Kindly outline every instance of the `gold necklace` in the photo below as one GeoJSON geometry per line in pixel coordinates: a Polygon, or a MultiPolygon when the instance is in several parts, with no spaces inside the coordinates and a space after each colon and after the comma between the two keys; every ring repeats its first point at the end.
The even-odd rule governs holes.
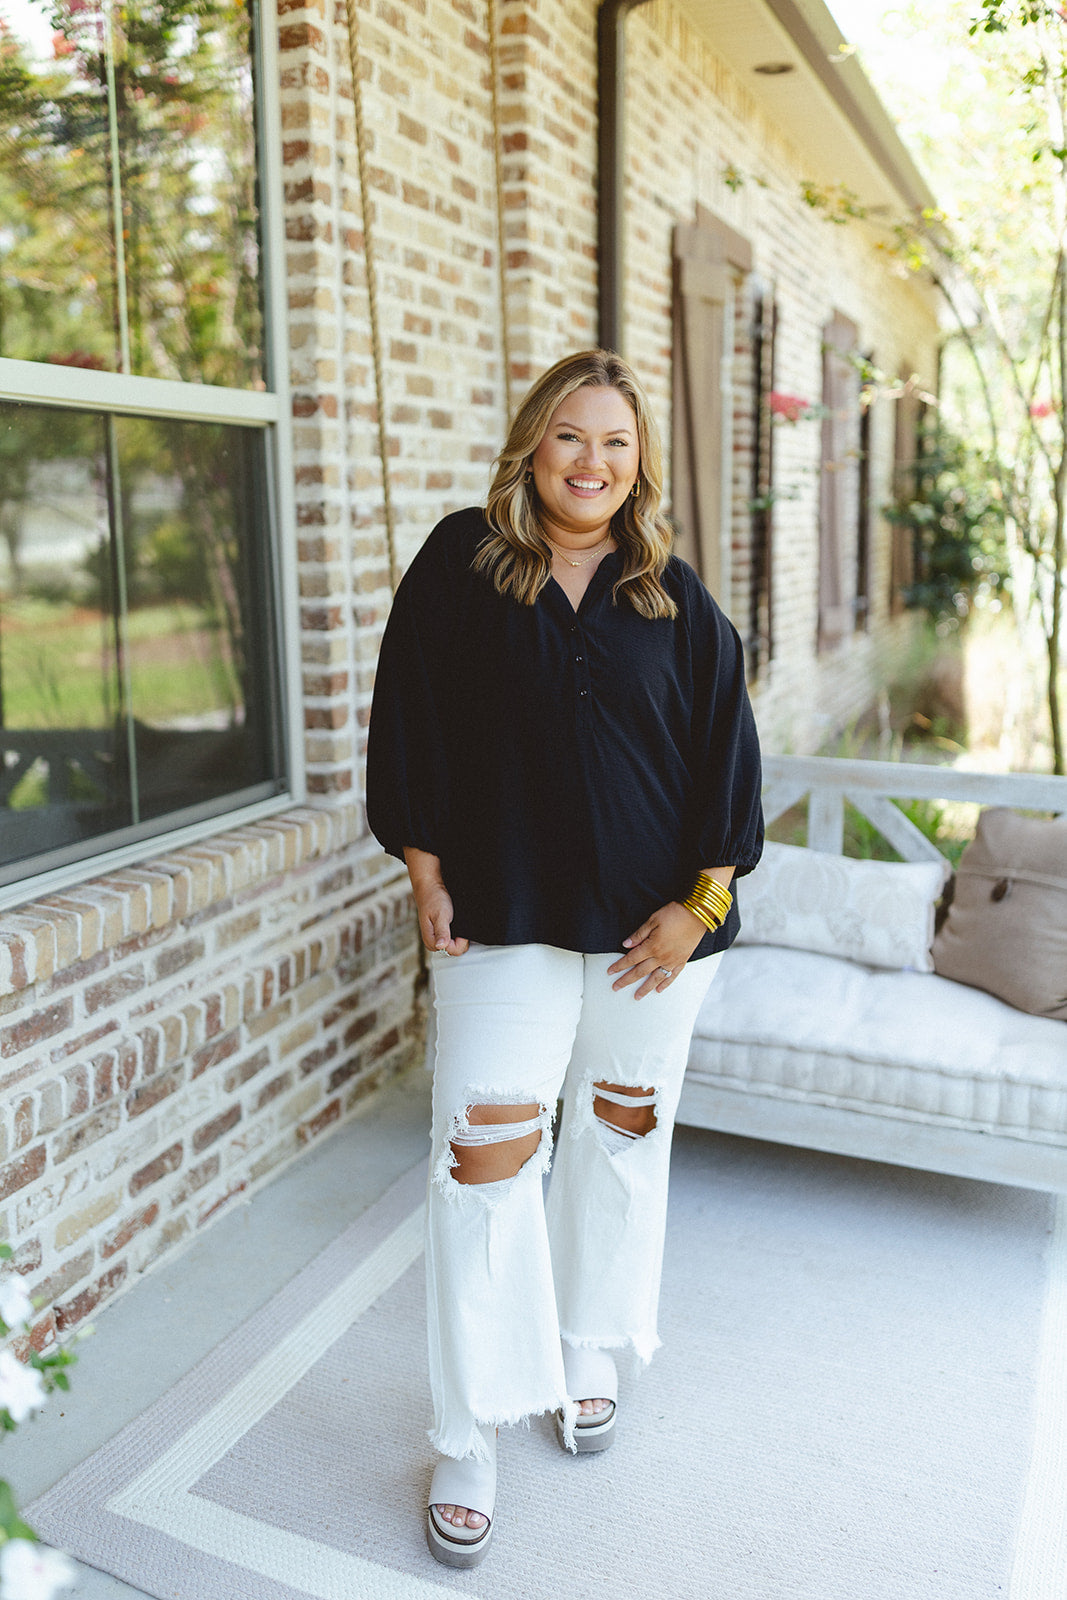
{"type": "Polygon", "coordinates": [[[605,548],[612,538],[610,533],[581,561],[572,561],[557,544],[545,535],[546,542],[550,544],[554,552],[572,568],[577,568],[588,564],[602,554],[605,548]]]}

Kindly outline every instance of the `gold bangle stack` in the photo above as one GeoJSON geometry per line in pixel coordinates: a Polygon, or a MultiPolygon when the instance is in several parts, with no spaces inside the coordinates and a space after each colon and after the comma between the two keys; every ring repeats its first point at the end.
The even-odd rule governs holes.
{"type": "Polygon", "coordinates": [[[688,895],[682,904],[694,914],[712,932],[716,931],[725,921],[731,907],[733,899],[731,892],[709,874],[702,871],[698,876],[688,895]]]}

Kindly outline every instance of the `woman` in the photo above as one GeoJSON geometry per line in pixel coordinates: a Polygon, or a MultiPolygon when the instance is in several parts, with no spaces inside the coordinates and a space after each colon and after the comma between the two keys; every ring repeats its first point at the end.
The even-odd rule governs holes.
{"type": "Polygon", "coordinates": [[[408,866],[423,942],[433,954],[435,1084],[426,1256],[431,1379],[439,1460],[431,1486],[427,1536],[433,1556],[451,1566],[475,1566],[492,1539],[497,1427],[553,1410],[562,1443],[571,1450],[601,1450],[615,1437],[617,1349],[647,1362],[654,1351],[671,1133],[694,1020],[717,963],[739,928],[728,883],[757,864],[762,842],[758,749],[738,637],[692,570],[670,554],[670,528],[660,511],[661,451],[648,401],[630,368],[614,354],[588,350],[565,358],[535,383],[520,408],[498,461],[486,506],[449,515],[431,533],[399,587],[381,650],[370,728],[367,811],[374,834],[408,866]],[[541,1200],[559,1092],[565,1103],[547,1205],[541,1200]]]}

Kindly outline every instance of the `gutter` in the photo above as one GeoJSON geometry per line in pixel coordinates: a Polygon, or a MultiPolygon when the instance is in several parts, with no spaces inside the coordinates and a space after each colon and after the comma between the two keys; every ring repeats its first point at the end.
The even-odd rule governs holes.
{"type": "Polygon", "coordinates": [[[622,352],[624,320],[622,299],[625,286],[625,174],[626,150],[625,85],[625,23],[630,11],[648,0],[602,0],[597,19],[598,67],[598,337],[600,348],[622,352]]]}
{"type": "Polygon", "coordinates": [[[813,75],[841,110],[884,175],[888,178],[909,208],[915,212],[936,207],[936,198],[896,131],[856,59],[836,60],[841,32],[821,0],[766,0],[767,7],[795,45],[813,75]]]}

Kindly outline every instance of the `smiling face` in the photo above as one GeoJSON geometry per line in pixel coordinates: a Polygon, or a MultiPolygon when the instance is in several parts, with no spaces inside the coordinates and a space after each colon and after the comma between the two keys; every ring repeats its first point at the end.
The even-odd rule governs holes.
{"type": "Polygon", "coordinates": [[[582,387],[566,397],[554,411],[544,435],[531,459],[540,519],[547,535],[561,544],[576,547],[594,546],[606,536],[613,515],[623,504],[639,475],[640,453],[636,416],[624,395],[613,387],[582,387]]]}

